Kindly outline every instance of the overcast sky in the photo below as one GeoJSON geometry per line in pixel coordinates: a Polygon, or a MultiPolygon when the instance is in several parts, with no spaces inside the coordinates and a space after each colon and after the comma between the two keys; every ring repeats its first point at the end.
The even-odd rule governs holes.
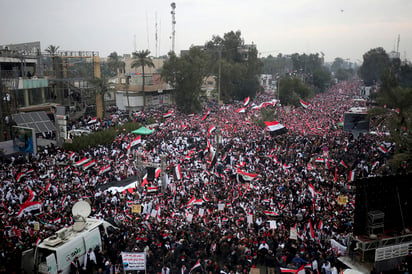
{"type": "MultiPolygon", "coordinates": [[[[362,55],[372,48],[383,47],[388,53],[396,48],[398,35],[400,35],[399,49],[402,59],[406,56],[410,61],[412,53],[412,0],[278,0],[177,0],[175,13],[176,19],[175,49],[177,53],[194,45],[202,45],[214,35],[223,36],[226,32],[240,30],[246,44],[255,43],[261,56],[297,53],[324,53],[326,61],[333,61],[336,56],[355,62],[362,60],[362,55]]],[[[43,50],[50,45],[56,45],[62,50],[74,50],[97,51],[102,58],[115,51],[121,55],[136,50],[149,49],[153,56],[165,55],[172,47],[172,28],[171,1],[159,0],[65,0],[0,0],[0,45],[39,41],[43,50]],[[156,48],[156,21],[158,39],[156,48]]]]}

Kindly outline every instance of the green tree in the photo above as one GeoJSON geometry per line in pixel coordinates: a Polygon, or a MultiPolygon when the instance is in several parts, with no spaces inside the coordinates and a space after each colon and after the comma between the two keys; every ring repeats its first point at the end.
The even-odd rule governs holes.
{"type": "Polygon", "coordinates": [[[57,54],[59,47],[60,46],[53,45],[49,45],[48,48],[47,48],[44,50],[52,56],[55,56],[57,54]]]}
{"type": "Polygon", "coordinates": [[[162,71],[162,77],[174,87],[175,91],[175,100],[177,109],[182,112],[187,114],[197,112],[201,109],[200,97],[203,80],[206,76],[210,75],[210,57],[206,52],[197,47],[191,47],[187,54],[183,54],[181,57],[177,57],[173,52],[170,52],[168,60],[164,63],[162,71]]]}
{"type": "Polygon", "coordinates": [[[322,62],[323,62],[318,53],[314,54],[308,54],[310,55],[304,54],[300,55],[297,53],[295,53],[291,55],[291,57],[293,65],[293,70],[300,73],[311,74],[312,74],[317,70],[322,67],[322,62]]]}
{"type": "Polygon", "coordinates": [[[57,64],[57,57],[56,55],[58,51],[59,47],[60,46],[53,45],[49,45],[45,50],[46,52],[50,54],[52,61],[52,66],[53,72],[55,77],[57,77],[57,69],[58,71],[57,64]]]}
{"type": "Polygon", "coordinates": [[[120,73],[124,72],[125,68],[125,62],[121,60],[121,57],[116,53],[118,52],[112,52],[108,57],[107,63],[109,68],[114,74],[115,75],[119,76],[120,73]]]}
{"type": "Polygon", "coordinates": [[[264,58],[261,59],[263,64],[262,73],[264,74],[279,75],[283,75],[287,73],[288,72],[293,71],[293,65],[292,60],[289,56],[284,56],[280,53],[275,57],[274,57],[270,55],[268,57],[264,58]]]}
{"type": "Polygon", "coordinates": [[[384,71],[390,67],[390,60],[388,55],[384,49],[380,47],[372,49],[363,55],[363,62],[359,70],[359,75],[363,80],[366,85],[372,85],[378,83],[384,71]]]}
{"type": "Polygon", "coordinates": [[[320,67],[313,72],[312,79],[312,83],[316,92],[316,93],[323,92],[325,91],[330,84],[331,80],[331,74],[328,68],[327,68],[323,66],[321,67],[320,67]]]}
{"type": "Polygon", "coordinates": [[[334,61],[331,66],[331,71],[335,73],[339,70],[345,68],[345,63],[344,59],[340,58],[341,57],[336,57],[334,61]]]}
{"type": "Polygon", "coordinates": [[[349,80],[354,74],[354,70],[353,69],[349,69],[339,68],[335,73],[335,78],[341,81],[349,80]]]}
{"type": "Polygon", "coordinates": [[[299,99],[305,100],[313,96],[313,91],[298,78],[296,77],[287,76],[281,79],[279,85],[280,83],[280,92],[279,96],[280,102],[284,105],[291,105],[300,106],[299,99]]]}
{"type": "Polygon", "coordinates": [[[235,99],[241,100],[248,96],[254,97],[260,88],[258,80],[258,77],[261,73],[263,65],[262,61],[258,58],[256,47],[253,45],[245,45],[240,31],[231,31],[224,34],[223,38],[217,36],[213,36],[212,39],[205,44],[205,48],[215,61],[215,66],[212,67],[212,72],[214,75],[218,75],[218,64],[221,63],[221,99],[225,102],[229,102],[235,99]],[[220,62],[219,59],[219,51],[221,55],[220,62]]]}
{"type": "Polygon", "coordinates": [[[145,83],[145,67],[152,68],[156,67],[155,66],[150,56],[150,51],[148,50],[142,50],[138,52],[133,52],[133,59],[134,59],[131,65],[132,68],[141,67],[142,71],[142,82],[143,102],[143,109],[145,109],[146,105],[145,83]]]}

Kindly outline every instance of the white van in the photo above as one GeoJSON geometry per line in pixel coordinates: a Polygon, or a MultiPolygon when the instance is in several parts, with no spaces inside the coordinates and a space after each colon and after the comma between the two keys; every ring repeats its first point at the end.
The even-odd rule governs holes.
{"type": "Polygon", "coordinates": [[[33,250],[23,253],[22,266],[26,273],[39,273],[52,274],[57,273],[70,274],[70,266],[74,258],[78,257],[82,266],[83,264],[85,255],[89,248],[95,249],[98,245],[103,250],[102,239],[104,234],[107,233],[107,228],[110,227],[116,228],[109,223],[103,220],[90,218],[87,218],[80,229],[76,224],[67,228],[63,228],[56,232],[56,234],[44,240],[36,247],[33,255],[33,250]]]}
{"type": "Polygon", "coordinates": [[[97,219],[87,218],[82,228],[76,227],[76,224],[70,227],[61,229],[55,233],[57,234],[48,238],[47,238],[36,247],[34,253],[34,273],[61,273],[66,274],[70,273],[71,263],[77,256],[82,266],[84,261],[84,256],[90,247],[94,250],[98,245],[103,250],[102,241],[102,236],[107,232],[107,227],[113,227],[111,224],[103,220],[97,219]]]}

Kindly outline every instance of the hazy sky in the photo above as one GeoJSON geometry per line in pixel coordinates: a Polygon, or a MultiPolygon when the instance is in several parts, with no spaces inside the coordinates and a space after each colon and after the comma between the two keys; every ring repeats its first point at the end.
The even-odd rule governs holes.
{"type": "MultiPolygon", "coordinates": [[[[400,35],[399,50],[402,58],[406,57],[411,61],[412,49],[412,0],[267,0],[246,1],[242,0],[176,0],[176,21],[175,49],[177,53],[194,45],[202,45],[214,35],[223,36],[226,32],[240,30],[246,44],[255,43],[262,56],[282,54],[324,52],[326,61],[332,61],[337,56],[355,63],[362,59],[364,53],[373,48],[382,47],[388,52],[396,49],[396,39],[400,35]]],[[[172,28],[171,1],[159,0],[65,0],[0,0],[0,44],[7,44],[40,41],[43,50],[50,45],[59,46],[61,50],[74,50],[97,51],[102,58],[115,51],[121,55],[135,50],[149,49],[153,56],[166,54],[172,47],[172,28]],[[156,48],[156,23],[158,39],[156,48]]]]}

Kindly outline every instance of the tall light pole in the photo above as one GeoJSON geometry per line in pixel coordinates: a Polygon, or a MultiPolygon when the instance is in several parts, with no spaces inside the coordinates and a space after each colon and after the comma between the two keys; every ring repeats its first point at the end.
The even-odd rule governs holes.
{"type": "Polygon", "coordinates": [[[172,51],[175,52],[175,26],[176,22],[175,17],[175,12],[176,6],[175,2],[172,2],[171,4],[172,12],[171,10],[172,18],[172,51]]]}

